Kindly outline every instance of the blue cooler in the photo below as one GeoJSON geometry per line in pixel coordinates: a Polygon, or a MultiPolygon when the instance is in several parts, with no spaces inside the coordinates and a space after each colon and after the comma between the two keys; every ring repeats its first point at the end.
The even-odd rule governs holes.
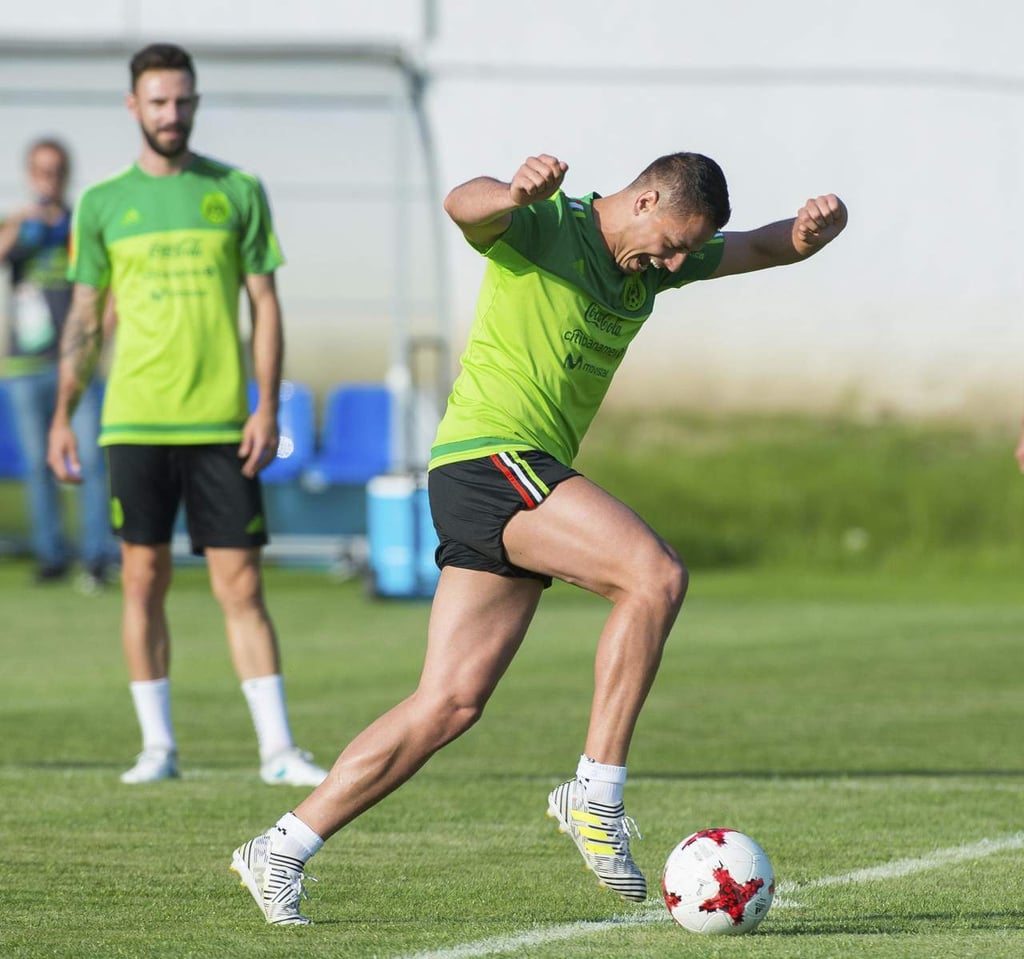
{"type": "Polygon", "coordinates": [[[383,597],[431,597],[434,592],[440,574],[433,557],[439,542],[431,519],[425,476],[405,475],[378,475],[367,483],[367,530],[373,594],[383,597]]]}

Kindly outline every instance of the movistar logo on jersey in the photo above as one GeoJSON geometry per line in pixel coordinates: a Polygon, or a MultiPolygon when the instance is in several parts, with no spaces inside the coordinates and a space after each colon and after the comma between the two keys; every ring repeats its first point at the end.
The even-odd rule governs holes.
{"type": "Polygon", "coordinates": [[[623,285],[622,297],[623,305],[628,311],[637,311],[643,307],[647,298],[647,288],[640,275],[634,275],[627,278],[623,285]]]}
{"type": "Polygon", "coordinates": [[[201,214],[206,221],[215,225],[224,224],[230,218],[231,206],[227,196],[223,192],[215,191],[204,195],[201,202],[201,214]]]}
{"type": "Polygon", "coordinates": [[[130,208],[124,212],[120,220],[120,224],[123,226],[129,226],[137,224],[142,221],[142,214],[135,208],[130,208]]]}
{"type": "Polygon", "coordinates": [[[566,356],[563,362],[564,368],[571,371],[578,371],[603,378],[607,378],[609,374],[608,368],[595,365],[586,361],[581,353],[574,353],[570,352],[566,356]]]}

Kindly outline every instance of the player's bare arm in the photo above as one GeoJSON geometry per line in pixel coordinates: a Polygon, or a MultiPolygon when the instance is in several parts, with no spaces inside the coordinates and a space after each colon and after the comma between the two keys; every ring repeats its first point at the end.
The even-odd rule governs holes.
{"type": "Polygon", "coordinates": [[[270,462],[276,454],[279,440],[278,423],[278,401],[283,359],[283,336],[280,307],[274,273],[248,275],[245,280],[253,324],[252,346],[254,375],[259,389],[258,405],[246,421],[238,455],[245,460],[242,467],[243,474],[251,477],[270,462]]]}
{"type": "Polygon", "coordinates": [[[104,342],[110,342],[115,334],[118,319],[117,314],[115,297],[112,293],[108,293],[104,309],[102,321],[102,333],[104,342]]]}
{"type": "Polygon", "coordinates": [[[847,207],[834,193],[810,199],[800,209],[794,218],[778,221],[747,232],[724,232],[725,242],[722,259],[714,277],[744,273],[798,262],[816,253],[838,236],[846,227],[848,218],[847,207]]]}
{"type": "Polygon", "coordinates": [[[47,462],[58,479],[65,482],[79,482],[81,471],[75,435],[71,426],[71,418],[82,394],[92,378],[102,347],[105,292],[85,284],[75,284],[69,314],[61,337],[58,387],[54,414],[49,432],[47,462]]]}
{"type": "Polygon", "coordinates": [[[568,168],[566,163],[550,155],[542,154],[527,158],[508,183],[489,177],[478,177],[454,188],[445,199],[444,209],[460,229],[468,241],[479,246],[487,246],[502,235],[511,223],[511,210],[550,198],[560,188],[568,168]]]}

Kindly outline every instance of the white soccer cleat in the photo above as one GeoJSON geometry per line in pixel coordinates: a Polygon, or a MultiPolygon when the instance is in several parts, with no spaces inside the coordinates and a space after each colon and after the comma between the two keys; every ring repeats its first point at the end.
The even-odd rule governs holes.
{"type": "Polygon", "coordinates": [[[559,786],[548,795],[548,815],[557,820],[560,832],[567,833],[576,844],[587,866],[598,878],[601,885],[607,887],[627,901],[642,902],[646,899],[647,889],[645,877],[630,855],[629,837],[642,838],[635,822],[624,814],[622,803],[612,806],[587,800],[585,785],[575,778],[559,786]]]}
{"type": "Polygon", "coordinates": [[[299,912],[301,900],[310,898],[304,887],[304,880],[317,881],[312,877],[304,877],[304,865],[301,860],[273,853],[271,834],[265,833],[247,842],[234,851],[230,870],[238,875],[242,884],[249,891],[268,923],[278,925],[311,925],[311,920],[299,912]]]}
{"type": "Polygon", "coordinates": [[[137,757],[135,765],[120,776],[120,782],[127,784],[138,784],[151,783],[178,777],[177,756],[176,751],[161,749],[150,749],[142,751],[137,757]]]}
{"type": "Polygon", "coordinates": [[[264,783],[316,787],[327,777],[328,771],[312,763],[312,754],[293,746],[272,757],[261,764],[260,777],[264,783]]]}

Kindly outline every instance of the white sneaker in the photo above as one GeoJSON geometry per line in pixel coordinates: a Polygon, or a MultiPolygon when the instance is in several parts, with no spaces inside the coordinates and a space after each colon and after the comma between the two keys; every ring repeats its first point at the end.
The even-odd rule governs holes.
{"type": "Polygon", "coordinates": [[[120,782],[127,784],[135,784],[150,783],[178,777],[177,756],[176,751],[163,749],[149,749],[142,752],[137,756],[135,765],[120,776],[120,782]]]}
{"type": "Polygon", "coordinates": [[[312,920],[298,912],[301,900],[309,897],[304,887],[304,880],[317,881],[312,877],[304,876],[304,864],[299,860],[272,852],[272,833],[265,833],[247,842],[233,852],[230,870],[240,877],[241,884],[247,888],[264,915],[268,923],[286,925],[310,925],[312,920]]]}
{"type": "Polygon", "coordinates": [[[294,746],[275,755],[261,764],[260,776],[263,782],[269,784],[282,784],[296,786],[317,786],[327,777],[328,771],[312,763],[312,754],[294,746]]]}
{"type": "Polygon", "coordinates": [[[557,819],[559,831],[571,835],[587,866],[598,877],[600,885],[608,887],[626,901],[643,902],[646,898],[646,879],[630,854],[629,837],[642,838],[634,821],[624,814],[622,803],[612,806],[588,800],[584,784],[575,779],[562,784],[550,793],[548,799],[548,816],[557,819]]]}

